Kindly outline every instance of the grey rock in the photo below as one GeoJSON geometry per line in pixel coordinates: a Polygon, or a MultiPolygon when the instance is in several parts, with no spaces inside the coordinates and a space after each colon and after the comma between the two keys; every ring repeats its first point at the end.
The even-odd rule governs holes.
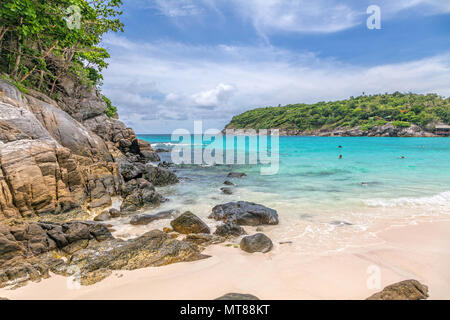
{"type": "Polygon", "coordinates": [[[145,172],[143,176],[145,178],[155,186],[165,186],[175,184],[179,182],[179,180],[175,174],[169,170],[162,167],[154,167],[153,165],[149,164],[145,166],[145,172]]]}
{"type": "Polygon", "coordinates": [[[232,182],[228,180],[227,179],[224,183],[224,185],[233,186],[234,186],[236,185],[232,182]]]}
{"type": "Polygon", "coordinates": [[[229,222],[218,226],[214,234],[217,235],[224,237],[237,237],[246,234],[245,230],[240,226],[233,222],[229,222]]]}
{"type": "Polygon", "coordinates": [[[244,237],[241,241],[240,244],[240,248],[244,251],[248,252],[249,253],[260,252],[265,253],[269,252],[272,248],[273,244],[270,238],[269,238],[265,235],[261,233],[258,233],[253,235],[244,237]]]}
{"type": "Polygon", "coordinates": [[[241,178],[247,176],[247,174],[238,172],[232,172],[228,174],[227,177],[232,178],[241,178]]]}
{"type": "Polygon", "coordinates": [[[233,194],[233,190],[231,188],[227,187],[223,187],[220,189],[222,192],[223,193],[229,195],[233,194]]]}
{"type": "Polygon", "coordinates": [[[169,211],[165,211],[159,212],[155,214],[142,214],[134,216],[130,221],[130,224],[135,225],[146,225],[154,221],[164,219],[169,219],[173,217],[176,212],[176,210],[167,210],[169,211]]]}
{"type": "Polygon", "coordinates": [[[261,205],[249,202],[240,201],[238,202],[231,202],[215,206],[212,210],[212,212],[209,217],[216,220],[229,221],[234,221],[240,225],[245,225],[254,226],[267,224],[270,225],[278,224],[278,215],[276,211],[261,205]]]}
{"type": "Polygon", "coordinates": [[[111,216],[110,217],[109,211],[104,211],[98,215],[94,218],[94,221],[98,221],[98,222],[110,220],[111,216]]]}

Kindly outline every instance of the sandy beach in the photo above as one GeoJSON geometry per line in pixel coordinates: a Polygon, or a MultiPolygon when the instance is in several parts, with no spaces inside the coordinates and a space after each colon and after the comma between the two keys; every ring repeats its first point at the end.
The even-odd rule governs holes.
{"type": "Polygon", "coordinates": [[[388,285],[405,279],[416,279],[429,287],[430,299],[450,299],[450,221],[415,223],[411,225],[385,228],[376,233],[377,241],[371,244],[324,254],[302,254],[295,249],[296,244],[275,244],[274,250],[266,254],[248,254],[232,246],[216,245],[207,248],[204,253],[213,257],[195,262],[173,264],[168,266],[130,271],[117,271],[104,281],[91,286],[78,288],[68,284],[68,278],[55,275],[38,283],[30,283],[24,287],[14,290],[0,289],[0,296],[12,299],[214,299],[228,292],[249,293],[257,296],[262,299],[364,299],[388,285]],[[380,288],[368,288],[367,283],[376,272],[380,275],[380,288]]]}

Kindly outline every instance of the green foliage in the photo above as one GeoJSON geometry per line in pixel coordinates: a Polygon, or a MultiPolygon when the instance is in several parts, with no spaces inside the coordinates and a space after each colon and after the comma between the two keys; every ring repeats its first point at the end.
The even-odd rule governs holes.
{"type": "Polygon", "coordinates": [[[110,31],[123,31],[123,25],[118,18],[122,13],[120,9],[122,0],[1,0],[0,5],[0,71],[7,73],[19,84],[33,88],[52,95],[58,86],[58,80],[67,75],[75,76],[84,84],[99,85],[102,79],[101,72],[108,64],[104,61],[110,56],[105,49],[98,46],[104,34],[110,31]]]}
{"type": "Polygon", "coordinates": [[[254,109],[233,117],[227,128],[240,129],[244,128],[265,129],[271,128],[294,129],[303,131],[324,128],[331,128],[344,127],[351,128],[360,126],[363,131],[367,131],[374,127],[390,123],[398,127],[405,128],[414,124],[424,127],[433,122],[442,122],[450,124],[450,98],[446,99],[435,94],[422,95],[409,93],[405,94],[397,93],[367,96],[353,97],[347,100],[328,102],[320,102],[312,105],[304,104],[289,105],[281,107],[269,107],[254,109]]]}
{"type": "Polygon", "coordinates": [[[411,126],[411,123],[410,122],[402,121],[394,121],[393,124],[395,127],[402,128],[407,128],[411,126]]]}
{"type": "Polygon", "coordinates": [[[111,118],[115,116],[117,113],[117,108],[113,106],[110,100],[110,99],[103,95],[102,94],[102,99],[106,102],[107,106],[107,108],[105,112],[106,115],[111,118]]]}

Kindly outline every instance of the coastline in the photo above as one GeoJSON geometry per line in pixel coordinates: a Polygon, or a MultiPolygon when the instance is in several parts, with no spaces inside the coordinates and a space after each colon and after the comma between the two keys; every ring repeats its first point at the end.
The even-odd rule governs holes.
{"type": "Polygon", "coordinates": [[[67,278],[55,275],[38,283],[30,283],[26,286],[15,290],[0,289],[0,295],[12,299],[157,299],[214,299],[228,292],[250,293],[264,299],[364,299],[389,284],[408,279],[416,279],[428,286],[430,290],[430,299],[450,299],[450,253],[448,249],[450,242],[450,221],[425,222],[404,226],[393,226],[376,231],[378,243],[325,254],[311,255],[296,254],[293,245],[276,245],[273,251],[267,254],[248,254],[232,247],[226,247],[222,244],[208,247],[203,253],[213,256],[208,259],[129,271],[117,271],[111,276],[99,283],[76,290],[67,290],[67,278]],[[370,275],[367,268],[374,265],[380,266],[380,289],[368,289],[366,283],[370,275]],[[201,288],[192,292],[192,287],[201,288]]]}
{"type": "MultiPolygon", "coordinates": [[[[271,128],[266,129],[268,133],[272,133],[273,130],[279,130],[279,136],[300,136],[323,137],[446,137],[426,130],[414,124],[407,128],[399,128],[390,123],[379,126],[375,126],[368,130],[364,130],[359,126],[351,128],[345,127],[340,127],[332,129],[328,128],[323,128],[312,130],[303,131],[295,129],[271,128]]],[[[221,132],[225,134],[227,129],[244,134],[252,134],[259,133],[259,129],[245,128],[233,128],[228,126],[221,132]]]]}

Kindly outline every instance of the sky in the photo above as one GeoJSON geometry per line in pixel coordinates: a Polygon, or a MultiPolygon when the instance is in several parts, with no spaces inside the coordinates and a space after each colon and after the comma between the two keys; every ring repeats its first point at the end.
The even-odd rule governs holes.
{"type": "Polygon", "coordinates": [[[339,100],[363,94],[394,92],[437,93],[446,97],[450,97],[450,0],[202,0],[124,0],[122,20],[125,25],[124,33],[107,34],[102,41],[110,53],[109,66],[104,72],[103,93],[110,98],[119,111],[120,119],[140,134],[172,133],[176,129],[193,130],[194,121],[203,120],[203,129],[223,129],[233,116],[257,107],[339,100]],[[381,29],[368,29],[367,20],[373,23],[372,12],[367,11],[372,4],[380,8],[381,29]]]}

